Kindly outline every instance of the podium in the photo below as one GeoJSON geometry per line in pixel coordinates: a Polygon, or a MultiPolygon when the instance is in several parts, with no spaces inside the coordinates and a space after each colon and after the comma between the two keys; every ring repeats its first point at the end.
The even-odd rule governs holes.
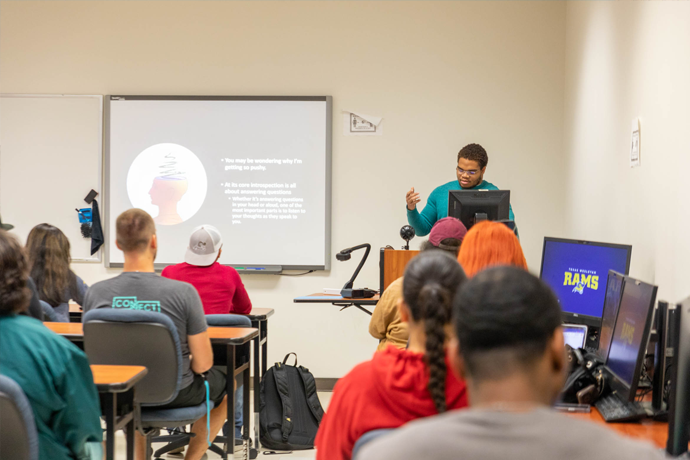
{"type": "Polygon", "coordinates": [[[399,250],[382,248],[380,251],[380,295],[382,295],[386,288],[394,281],[403,275],[407,264],[413,258],[421,251],[417,250],[399,250]]]}

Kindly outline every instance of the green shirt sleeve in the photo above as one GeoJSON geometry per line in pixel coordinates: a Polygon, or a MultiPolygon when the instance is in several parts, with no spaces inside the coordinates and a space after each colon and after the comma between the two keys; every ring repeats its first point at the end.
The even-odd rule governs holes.
{"type": "Polygon", "coordinates": [[[437,215],[436,208],[436,203],[432,193],[429,198],[426,205],[421,213],[416,208],[411,211],[406,206],[408,222],[415,230],[415,234],[419,237],[428,235],[436,220],[437,215]]]}
{"type": "Polygon", "coordinates": [[[100,408],[99,399],[87,358],[82,351],[74,347],[74,350],[70,350],[70,359],[65,364],[64,373],[56,384],[56,389],[65,404],[64,409],[55,414],[54,429],[57,436],[64,441],[65,446],[80,460],[91,460],[97,447],[93,443],[101,444],[103,437],[100,422],[100,408]]]}

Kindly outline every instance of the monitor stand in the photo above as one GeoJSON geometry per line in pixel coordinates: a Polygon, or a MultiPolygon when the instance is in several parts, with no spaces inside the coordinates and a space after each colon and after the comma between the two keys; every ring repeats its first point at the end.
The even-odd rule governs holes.
{"type": "Polygon", "coordinates": [[[487,213],[475,213],[475,223],[480,223],[478,222],[484,221],[489,219],[487,213]]]}

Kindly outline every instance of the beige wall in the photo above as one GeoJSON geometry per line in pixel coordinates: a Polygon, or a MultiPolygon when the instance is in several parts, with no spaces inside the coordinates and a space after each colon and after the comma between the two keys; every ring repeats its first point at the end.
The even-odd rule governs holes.
{"type": "Polygon", "coordinates": [[[688,173],[690,165],[688,128],[690,124],[690,52],[690,2],[568,2],[567,11],[564,147],[567,173],[565,225],[571,237],[633,244],[631,275],[659,284],[659,297],[674,302],[690,295],[690,240],[686,235],[690,226],[690,203],[688,199],[688,173]],[[641,119],[642,166],[633,170],[629,166],[630,124],[635,116],[641,119]]]}
{"type": "MultiPolygon", "coordinates": [[[[434,187],[453,179],[456,152],[465,144],[476,141],[486,146],[491,159],[486,179],[513,192],[512,200],[528,262],[538,272],[543,236],[563,234],[565,176],[562,153],[565,4],[560,2],[326,2],[45,1],[2,1],[0,5],[0,91],[10,93],[150,94],[186,95],[332,95],[334,100],[332,248],[336,250],[368,241],[375,249],[389,244],[400,247],[399,228],[406,223],[403,194],[414,185],[425,200],[434,187]],[[342,137],[339,119],[342,108],[385,117],[383,137],[342,137]]],[[[356,310],[341,311],[329,305],[295,305],[291,298],[330,287],[341,287],[357,264],[355,257],[348,263],[333,262],[333,270],[299,278],[244,276],[255,306],[276,308],[277,313],[271,323],[270,361],[294,350],[317,377],[338,377],[372,354],[377,344],[367,333],[368,317],[356,310]]],[[[90,284],[118,273],[99,266],[82,264],[74,267],[90,284]]],[[[356,285],[378,287],[378,255],[375,251],[356,285]]]]}

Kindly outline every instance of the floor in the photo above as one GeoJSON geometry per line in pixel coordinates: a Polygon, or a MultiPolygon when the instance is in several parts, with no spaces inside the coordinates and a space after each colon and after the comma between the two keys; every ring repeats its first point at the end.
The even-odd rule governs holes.
{"type": "MultiPolygon", "coordinates": [[[[315,450],[309,450],[307,451],[295,451],[289,454],[283,455],[266,455],[260,454],[258,459],[282,460],[297,459],[315,459],[315,450]]],[[[126,460],[125,451],[126,453],[126,445],[123,433],[121,431],[116,434],[116,449],[115,460],[126,460]]],[[[324,410],[326,410],[332,394],[331,392],[319,392],[318,395],[324,410]]],[[[166,455],[160,458],[168,460],[180,460],[184,458],[180,455],[166,455]]],[[[221,456],[209,452],[206,457],[208,460],[219,459],[221,456]]],[[[236,454],[236,458],[242,458],[239,450],[236,454]]],[[[251,428],[253,434],[253,411],[252,414],[252,424],[251,428]]],[[[253,394],[250,400],[253,401],[253,394]]]]}

